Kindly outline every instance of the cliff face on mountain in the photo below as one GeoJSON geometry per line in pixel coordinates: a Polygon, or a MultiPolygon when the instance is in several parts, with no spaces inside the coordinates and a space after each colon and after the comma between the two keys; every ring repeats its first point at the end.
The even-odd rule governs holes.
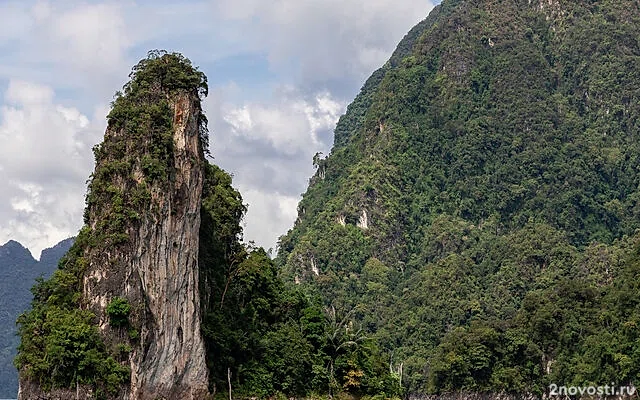
{"type": "Polygon", "coordinates": [[[634,1],[445,0],[403,40],[389,62],[370,77],[335,129],[335,145],[327,158],[314,160],[317,171],[299,205],[296,225],[280,240],[277,261],[287,279],[321,298],[325,305],[352,317],[352,323],[376,341],[400,378],[406,393],[416,396],[458,391],[544,393],[550,384],[626,383],[640,379],[637,338],[638,296],[631,293],[637,279],[638,208],[640,173],[638,169],[640,118],[640,8],[634,1]]]}
{"type": "MultiPolygon", "coordinates": [[[[200,101],[197,91],[168,95],[167,105],[173,115],[171,145],[172,149],[168,154],[167,179],[145,184],[144,160],[133,168],[132,175],[116,174],[110,177],[111,189],[121,194],[138,190],[141,185],[148,185],[149,201],[127,211],[136,213],[135,221],[125,228],[129,238],[120,251],[91,250],[86,257],[87,267],[83,277],[83,295],[88,307],[98,318],[98,325],[107,342],[120,343],[123,336],[122,327],[112,327],[107,307],[116,298],[124,298],[131,304],[130,325],[139,331],[139,346],[133,346],[130,356],[131,380],[130,399],[153,399],[161,397],[187,399],[200,399],[207,393],[207,373],[203,343],[200,331],[200,299],[198,287],[198,264],[200,213],[203,179],[203,151],[199,133],[200,101]]],[[[113,142],[129,141],[126,152],[134,152],[141,142],[133,143],[126,128],[112,126],[105,135],[105,143],[100,151],[105,157],[97,159],[96,173],[114,163],[113,155],[109,150],[113,142]]],[[[88,225],[94,229],[111,216],[113,203],[98,201],[88,207],[88,225]]]]}
{"type": "Polygon", "coordinates": [[[206,123],[200,104],[201,96],[206,94],[206,78],[180,55],[156,52],[135,66],[130,81],[113,102],[103,143],[95,148],[96,166],[89,187],[84,227],[53,278],[34,288],[34,309],[19,319],[22,340],[17,362],[21,375],[19,399],[115,398],[120,399],[202,399],[208,394],[208,373],[200,324],[201,319],[198,266],[201,207],[205,167],[206,123]]]}

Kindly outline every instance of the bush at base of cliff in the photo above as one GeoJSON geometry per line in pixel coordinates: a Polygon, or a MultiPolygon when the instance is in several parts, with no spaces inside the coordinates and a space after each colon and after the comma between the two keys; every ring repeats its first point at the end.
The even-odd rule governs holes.
{"type": "Polygon", "coordinates": [[[20,316],[18,322],[21,341],[15,363],[23,376],[38,383],[43,390],[47,391],[57,388],[66,388],[87,385],[92,387],[98,398],[117,393],[121,386],[129,380],[130,372],[128,368],[119,364],[107,351],[94,323],[95,314],[79,308],[80,294],[80,279],[86,262],[82,255],[82,250],[90,240],[88,230],[83,229],[70,250],[60,263],[60,267],[49,280],[39,280],[32,290],[34,297],[31,309],[20,316]]]}
{"type": "Polygon", "coordinates": [[[19,322],[23,340],[20,346],[20,352],[16,360],[16,365],[27,378],[37,380],[44,390],[73,387],[78,384],[94,386],[97,392],[102,391],[112,394],[117,392],[123,384],[129,380],[130,370],[116,362],[105,350],[97,329],[92,322],[94,315],[90,312],[76,309],[70,310],[52,306],[41,306],[29,313],[21,316],[19,322]]]}

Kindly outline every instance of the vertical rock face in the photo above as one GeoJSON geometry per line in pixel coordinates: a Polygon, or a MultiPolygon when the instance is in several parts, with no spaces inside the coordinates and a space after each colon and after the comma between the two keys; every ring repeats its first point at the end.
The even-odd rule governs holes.
{"type": "Polygon", "coordinates": [[[206,90],[206,78],[180,56],[164,54],[134,68],[134,78],[114,103],[104,141],[96,150],[96,167],[88,194],[84,233],[86,241],[75,264],[78,271],[79,308],[90,311],[102,342],[101,351],[131,372],[129,377],[115,386],[102,376],[82,378],[92,384],[66,383],[68,389],[45,390],[31,377],[21,379],[20,399],[92,399],[100,391],[110,399],[153,400],[200,400],[208,395],[208,373],[200,324],[201,318],[198,267],[200,219],[205,163],[203,151],[206,129],[200,102],[201,90],[206,90]]]}
{"type": "MultiPolygon", "coordinates": [[[[100,318],[99,326],[107,338],[119,340],[123,332],[110,327],[106,307],[115,296],[127,298],[134,306],[132,321],[140,331],[140,345],[134,348],[130,356],[131,374],[130,399],[200,399],[207,391],[207,374],[204,346],[200,331],[200,299],[198,291],[198,257],[201,195],[203,182],[202,153],[198,132],[199,99],[185,94],[169,100],[174,111],[173,166],[172,176],[166,188],[153,187],[151,191],[151,212],[142,217],[140,224],[135,228],[129,253],[115,253],[107,262],[100,256],[90,266],[84,279],[84,297],[88,300],[90,307],[100,318]]],[[[95,226],[102,217],[99,212],[90,223],[95,226]]],[[[119,133],[108,132],[107,137],[119,133]]]]}
{"type": "Polygon", "coordinates": [[[180,97],[175,103],[174,139],[175,153],[174,157],[176,176],[167,192],[158,194],[156,199],[161,213],[158,220],[150,219],[140,226],[138,233],[138,245],[130,266],[131,282],[127,282],[126,293],[134,297],[141,293],[147,308],[141,333],[142,346],[131,357],[132,378],[131,385],[132,397],[138,399],[165,397],[179,399],[201,399],[207,392],[207,372],[204,346],[200,330],[200,298],[198,290],[198,258],[201,196],[203,183],[202,152],[198,134],[198,115],[201,111],[198,98],[180,97]]]}

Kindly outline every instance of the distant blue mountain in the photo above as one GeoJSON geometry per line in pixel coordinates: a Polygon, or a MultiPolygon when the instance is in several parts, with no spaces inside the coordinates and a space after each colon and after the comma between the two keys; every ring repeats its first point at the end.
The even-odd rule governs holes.
{"type": "Polygon", "coordinates": [[[0,247],[0,398],[16,398],[18,387],[18,375],[13,363],[19,341],[16,335],[17,330],[15,322],[18,316],[29,307],[32,297],[30,289],[34,284],[37,277],[42,276],[47,279],[56,268],[59,260],[69,249],[73,243],[73,237],[63,241],[51,248],[42,251],[40,261],[35,260],[29,250],[16,241],[10,241],[0,247]]]}

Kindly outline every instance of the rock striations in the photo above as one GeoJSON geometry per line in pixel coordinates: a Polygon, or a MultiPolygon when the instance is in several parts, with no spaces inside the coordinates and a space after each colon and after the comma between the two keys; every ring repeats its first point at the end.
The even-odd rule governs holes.
{"type": "MultiPolygon", "coordinates": [[[[112,398],[117,399],[203,399],[208,393],[208,372],[205,357],[205,348],[200,329],[200,303],[198,267],[200,218],[205,163],[206,123],[200,104],[201,96],[206,93],[206,78],[180,55],[154,52],[134,68],[130,82],[114,101],[103,143],[95,148],[96,168],[89,186],[85,223],[79,239],[60,269],[75,272],[78,308],[91,314],[91,329],[97,330],[100,341],[91,345],[102,360],[96,360],[79,350],[75,377],[54,377],[40,376],[48,366],[39,367],[29,360],[29,324],[23,320],[21,354],[17,361],[21,371],[20,399],[112,398]]],[[[56,331],[52,328],[48,340],[56,342],[56,331]]],[[[39,297],[36,293],[33,313],[37,313],[39,297]]],[[[72,308],[74,304],[65,304],[56,308],[72,308]]],[[[53,285],[59,284],[54,275],[53,285]]],[[[44,302],[51,303],[50,296],[44,302]]]]}
{"type": "MultiPolygon", "coordinates": [[[[130,359],[131,367],[131,398],[138,399],[174,398],[179,399],[201,398],[207,387],[207,374],[203,341],[200,332],[200,301],[198,291],[198,258],[201,196],[203,183],[202,148],[198,133],[200,102],[196,95],[185,93],[168,99],[174,116],[172,176],[166,187],[153,187],[151,191],[151,209],[142,215],[139,223],[132,227],[131,244],[127,252],[97,253],[90,259],[88,268],[83,280],[83,293],[91,310],[98,316],[100,330],[110,338],[118,340],[119,329],[111,329],[106,307],[115,296],[122,296],[137,306],[134,319],[140,322],[140,346],[133,349],[130,359]]],[[[90,226],[97,226],[105,215],[97,209],[89,215],[90,226]]],[[[106,139],[128,134],[124,131],[107,130],[106,139]]],[[[122,190],[126,190],[127,183],[122,179],[122,190]]],[[[138,169],[133,176],[144,176],[138,169]]]]}

